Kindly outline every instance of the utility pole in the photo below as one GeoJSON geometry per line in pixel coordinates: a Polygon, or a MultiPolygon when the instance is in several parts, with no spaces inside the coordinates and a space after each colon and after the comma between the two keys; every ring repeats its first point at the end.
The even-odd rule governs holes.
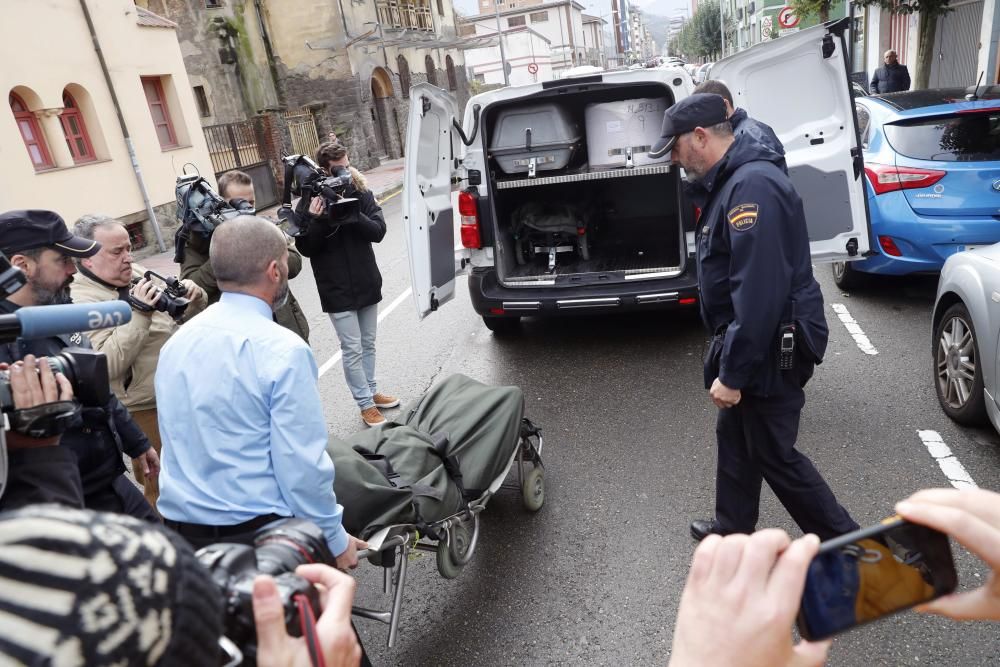
{"type": "Polygon", "coordinates": [[[723,6],[723,0],[719,0],[720,10],[720,24],[721,46],[721,58],[725,58],[725,24],[723,6]]]}
{"type": "Polygon", "coordinates": [[[501,26],[500,7],[500,0],[495,0],[495,10],[498,36],[498,40],[500,52],[501,66],[503,73],[505,86],[509,87],[510,84],[507,69],[507,63],[505,54],[503,30],[501,26]]]}

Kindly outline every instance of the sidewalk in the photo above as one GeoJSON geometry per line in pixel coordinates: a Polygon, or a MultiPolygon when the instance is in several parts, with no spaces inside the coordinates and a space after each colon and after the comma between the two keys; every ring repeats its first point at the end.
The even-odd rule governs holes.
{"type": "MultiPolygon", "coordinates": [[[[404,158],[400,158],[395,160],[385,161],[380,166],[363,173],[369,186],[377,200],[381,201],[402,189],[403,180],[404,158]]],[[[174,255],[172,234],[168,234],[169,238],[164,237],[164,242],[167,246],[166,252],[147,255],[136,259],[139,264],[162,275],[174,275],[178,273],[179,267],[173,260],[174,255]]],[[[265,215],[274,216],[279,207],[275,206],[258,212],[265,215]]],[[[150,245],[151,250],[156,251],[155,240],[150,245]]]]}

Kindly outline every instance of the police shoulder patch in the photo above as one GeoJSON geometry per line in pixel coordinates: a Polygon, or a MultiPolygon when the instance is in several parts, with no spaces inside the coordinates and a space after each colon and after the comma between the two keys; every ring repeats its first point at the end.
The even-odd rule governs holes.
{"type": "Polygon", "coordinates": [[[750,229],[755,226],[758,216],[758,204],[754,203],[744,203],[736,206],[729,210],[726,217],[731,227],[736,231],[745,231],[750,229]]]}

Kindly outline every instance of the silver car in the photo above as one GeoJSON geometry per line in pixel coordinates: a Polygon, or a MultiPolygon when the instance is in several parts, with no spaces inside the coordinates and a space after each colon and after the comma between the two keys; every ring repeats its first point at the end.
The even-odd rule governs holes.
{"type": "Polygon", "coordinates": [[[1000,334],[1000,243],[955,254],[946,260],[941,273],[933,314],[932,356],[937,397],[945,413],[957,422],[968,425],[985,423],[987,418],[1000,432],[1000,407],[997,402],[1000,373],[998,366],[998,338],[1000,334]]]}

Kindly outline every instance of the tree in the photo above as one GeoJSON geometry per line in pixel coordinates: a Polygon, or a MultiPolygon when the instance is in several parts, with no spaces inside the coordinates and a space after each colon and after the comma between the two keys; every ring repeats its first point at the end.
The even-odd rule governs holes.
{"type": "Polygon", "coordinates": [[[829,22],[829,12],[834,0],[790,0],[789,5],[797,16],[801,17],[818,16],[821,23],[829,22]]]}
{"type": "Polygon", "coordinates": [[[937,18],[952,11],[949,0],[876,0],[855,0],[856,5],[865,7],[876,6],[895,14],[905,14],[920,13],[918,36],[917,67],[913,77],[913,89],[924,89],[928,87],[933,58],[933,51],[937,25],[937,18]]]}
{"type": "MultiPolygon", "coordinates": [[[[708,2],[700,3],[696,11],[677,37],[677,48],[687,59],[700,58],[714,58],[721,53],[720,8],[718,0],[709,0],[708,2]]],[[[731,34],[733,25],[731,20],[727,20],[727,36],[731,34]]]]}

